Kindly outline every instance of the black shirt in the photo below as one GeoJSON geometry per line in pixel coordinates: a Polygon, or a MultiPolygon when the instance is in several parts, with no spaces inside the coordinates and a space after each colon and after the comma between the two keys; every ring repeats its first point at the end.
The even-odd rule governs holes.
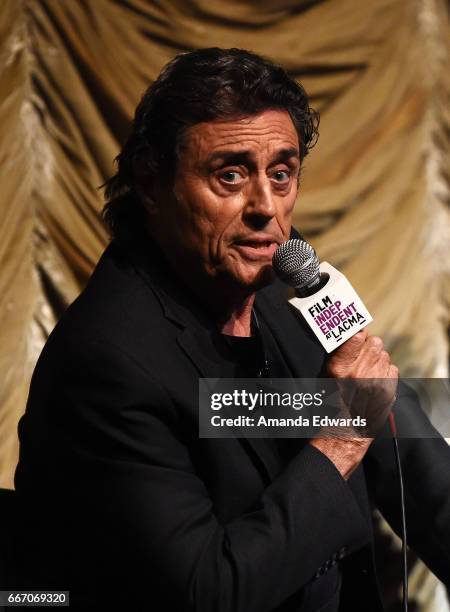
{"type": "MultiPolygon", "coordinates": [[[[255,378],[260,376],[274,378],[292,378],[293,374],[285,360],[278,345],[269,328],[261,317],[253,318],[252,329],[252,336],[248,337],[232,336],[221,334],[221,340],[219,349],[226,362],[226,371],[223,376],[233,378],[255,378]]],[[[336,566],[327,571],[326,575],[321,577],[320,583],[316,581],[308,592],[306,601],[301,601],[301,611],[318,610],[324,602],[328,602],[341,587],[341,572],[337,563],[336,566]]],[[[267,443],[277,456],[282,465],[286,465],[299,451],[301,446],[308,441],[304,439],[288,438],[266,438],[267,443]]],[[[337,609],[338,597],[336,597],[328,610],[332,612],[337,609]]]]}

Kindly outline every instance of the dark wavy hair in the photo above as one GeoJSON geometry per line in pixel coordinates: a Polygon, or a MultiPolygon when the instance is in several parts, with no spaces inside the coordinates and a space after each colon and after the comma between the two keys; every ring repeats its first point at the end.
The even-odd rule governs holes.
{"type": "Polygon", "coordinates": [[[236,49],[208,48],[178,55],[169,62],[144,94],[136,110],[130,133],[120,153],[116,158],[117,172],[104,184],[106,204],[103,210],[103,218],[112,237],[123,240],[132,239],[145,225],[145,210],[138,197],[137,188],[144,179],[147,185],[154,181],[170,183],[175,175],[177,159],[186,129],[200,122],[251,116],[270,109],[281,109],[288,112],[298,133],[302,160],[317,140],[319,119],[318,113],[310,108],[307,94],[301,85],[288,76],[284,70],[270,61],[246,50],[236,49]]]}

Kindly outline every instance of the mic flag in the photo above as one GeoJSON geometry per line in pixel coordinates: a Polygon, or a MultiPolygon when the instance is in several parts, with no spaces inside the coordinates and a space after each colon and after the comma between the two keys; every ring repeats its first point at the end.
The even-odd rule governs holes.
{"type": "Polygon", "coordinates": [[[313,248],[303,240],[293,239],[282,244],[273,255],[273,267],[277,274],[286,282],[296,288],[296,296],[290,300],[291,304],[300,311],[311,329],[327,352],[330,353],[370,323],[373,319],[362,301],[346,277],[327,262],[320,263],[313,248]]]}

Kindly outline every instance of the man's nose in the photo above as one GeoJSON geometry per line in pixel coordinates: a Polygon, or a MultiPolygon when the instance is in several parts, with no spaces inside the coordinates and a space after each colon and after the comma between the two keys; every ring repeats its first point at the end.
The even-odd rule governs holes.
{"type": "Polygon", "coordinates": [[[247,200],[245,210],[245,216],[255,224],[258,225],[263,225],[276,215],[276,211],[275,200],[270,181],[267,177],[262,178],[255,178],[251,183],[247,196],[247,200]]]}

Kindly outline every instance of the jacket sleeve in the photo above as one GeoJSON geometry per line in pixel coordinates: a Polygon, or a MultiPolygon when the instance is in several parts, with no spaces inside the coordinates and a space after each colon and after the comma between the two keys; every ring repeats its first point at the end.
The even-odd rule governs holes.
{"type": "MultiPolygon", "coordinates": [[[[408,543],[441,581],[450,587],[450,448],[446,442],[431,424],[420,405],[416,393],[405,384],[401,383],[394,412],[398,434],[398,441],[405,489],[406,521],[408,543]]],[[[374,442],[365,460],[366,472],[370,489],[375,502],[386,519],[400,536],[401,531],[400,492],[392,440],[390,434],[386,433],[374,442]]]]}
{"type": "Polygon", "coordinates": [[[43,355],[34,374],[27,412],[20,425],[21,457],[16,477],[16,487],[23,492],[35,486],[55,493],[43,502],[52,516],[63,516],[61,540],[66,530],[72,533],[71,546],[61,552],[76,560],[76,550],[84,550],[95,580],[101,581],[100,574],[131,577],[137,589],[149,583],[167,593],[167,608],[193,611],[262,612],[274,609],[314,577],[318,568],[329,560],[353,551],[367,543],[369,536],[368,526],[349,487],[331,462],[315,448],[307,445],[264,491],[255,507],[231,522],[222,525],[217,519],[207,488],[194,469],[178,413],[168,394],[147,371],[116,347],[103,343],[74,343],[59,360],[43,355]]]}

